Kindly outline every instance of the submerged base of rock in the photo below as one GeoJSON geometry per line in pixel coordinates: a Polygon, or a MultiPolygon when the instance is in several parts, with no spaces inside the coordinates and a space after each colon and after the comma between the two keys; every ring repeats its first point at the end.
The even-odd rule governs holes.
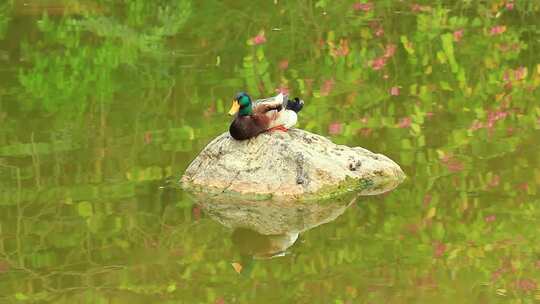
{"type": "Polygon", "coordinates": [[[403,181],[405,175],[398,165],[386,156],[373,153],[363,148],[337,145],[326,138],[300,129],[292,129],[287,132],[276,132],[264,133],[250,140],[238,141],[232,138],[228,132],[221,135],[208,144],[187,169],[181,180],[182,187],[187,190],[211,193],[224,193],[263,199],[292,200],[304,200],[325,198],[351,191],[358,191],[362,195],[374,195],[390,191],[403,181]]]}

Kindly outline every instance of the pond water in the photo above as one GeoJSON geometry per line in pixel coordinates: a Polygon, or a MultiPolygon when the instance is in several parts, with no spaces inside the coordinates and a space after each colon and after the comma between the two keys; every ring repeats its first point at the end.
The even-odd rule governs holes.
{"type": "Polygon", "coordinates": [[[540,88],[540,2],[531,0],[457,1],[276,1],[102,0],[3,0],[0,7],[0,303],[434,303],[532,303],[540,300],[540,88]],[[231,229],[235,216],[220,221],[219,212],[177,189],[179,177],[198,152],[212,139],[227,130],[230,119],[226,114],[232,98],[241,89],[258,98],[285,91],[306,101],[297,126],[323,135],[340,144],[359,146],[387,155],[401,165],[409,178],[395,190],[383,195],[316,205],[343,214],[327,215],[311,223],[304,212],[295,219],[306,219],[302,231],[270,237],[243,228],[231,229]]]}

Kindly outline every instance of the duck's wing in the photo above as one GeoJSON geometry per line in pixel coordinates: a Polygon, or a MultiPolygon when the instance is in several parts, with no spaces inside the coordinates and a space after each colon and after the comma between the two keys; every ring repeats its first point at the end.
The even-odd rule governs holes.
{"type": "Polygon", "coordinates": [[[285,108],[286,108],[288,99],[288,95],[282,94],[284,93],[280,93],[277,95],[272,97],[261,99],[255,100],[253,103],[254,108],[258,106],[263,104],[270,105],[276,105],[280,104],[285,108]]]}
{"type": "Polygon", "coordinates": [[[254,109],[252,110],[256,113],[264,114],[269,120],[268,128],[272,128],[278,126],[283,126],[286,128],[290,128],[296,124],[297,120],[297,116],[296,112],[288,107],[289,100],[288,99],[288,95],[282,94],[284,93],[280,93],[273,97],[262,99],[257,100],[253,103],[254,109]]]}

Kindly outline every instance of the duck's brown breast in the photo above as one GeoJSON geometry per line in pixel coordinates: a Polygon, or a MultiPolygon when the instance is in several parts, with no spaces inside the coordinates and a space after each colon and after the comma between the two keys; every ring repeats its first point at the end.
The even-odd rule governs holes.
{"type": "Polygon", "coordinates": [[[248,116],[237,116],[230,126],[229,131],[232,137],[237,140],[245,140],[254,137],[268,129],[269,122],[269,118],[264,115],[252,115],[248,116]]]}

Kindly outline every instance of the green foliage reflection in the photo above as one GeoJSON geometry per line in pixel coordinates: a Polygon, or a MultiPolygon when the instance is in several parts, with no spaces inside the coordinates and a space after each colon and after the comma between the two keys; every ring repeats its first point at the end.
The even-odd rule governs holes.
{"type": "Polygon", "coordinates": [[[536,1],[388,1],[227,1],[55,1],[28,1],[27,7],[9,1],[0,5],[0,62],[7,62],[0,75],[0,274],[0,301],[52,302],[235,303],[489,302],[527,303],[538,300],[540,236],[538,232],[540,116],[540,43],[537,22],[540,6],[536,1]],[[307,100],[299,121],[300,127],[327,135],[335,142],[361,146],[388,155],[402,165],[410,179],[394,193],[359,201],[334,222],[305,232],[284,258],[254,261],[246,275],[238,275],[235,268],[246,261],[232,238],[233,231],[211,220],[189,196],[170,187],[201,148],[217,135],[226,131],[229,122],[224,113],[233,94],[243,89],[258,98],[286,90],[307,100]]]}

